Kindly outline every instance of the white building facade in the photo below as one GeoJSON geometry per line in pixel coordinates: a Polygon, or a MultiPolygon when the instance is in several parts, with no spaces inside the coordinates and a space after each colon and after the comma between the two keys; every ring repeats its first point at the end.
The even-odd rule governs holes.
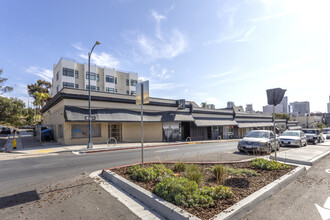
{"type": "MultiPolygon", "coordinates": [[[[268,114],[272,114],[273,112],[273,105],[265,105],[267,106],[263,106],[263,113],[268,114]]],[[[276,105],[275,108],[275,113],[283,113],[283,106],[279,104],[280,105],[276,105]]]]}
{"type": "MultiPolygon", "coordinates": [[[[138,80],[138,74],[136,73],[120,71],[113,68],[107,67],[101,67],[90,64],[90,75],[91,90],[96,91],[100,91],[112,93],[116,93],[130,95],[136,95],[136,84],[138,80]]],[[[53,74],[52,85],[50,93],[50,96],[53,97],[63,88],[89,89],[88,82],[89,84],[88,64],[84,64],[65,58],[61,58],[59,62],[53,66],[53,74]]]]}

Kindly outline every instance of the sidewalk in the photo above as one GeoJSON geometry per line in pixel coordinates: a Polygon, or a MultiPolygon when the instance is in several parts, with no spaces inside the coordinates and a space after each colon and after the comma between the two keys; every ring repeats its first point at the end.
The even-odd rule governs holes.
{"type": "MultiPolygon", "coordinates": [[[[309,145],[305,147],[299,148],[295,148],[290,150],[277,153],[277,160],[285,162],[298,164],[303,165],[311,166],[315,163],[329,154],[330,154],[330,141],[324,141],[326,142],[316,145],[309,145]]],[[[274,154],[273,152],[269,159],[275,159],[274,154]]]]}

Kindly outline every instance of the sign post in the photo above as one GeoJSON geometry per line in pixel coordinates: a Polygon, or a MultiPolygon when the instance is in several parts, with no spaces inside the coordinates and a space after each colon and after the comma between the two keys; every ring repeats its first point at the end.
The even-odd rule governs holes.
{"type": "Polygon", "coordinates": [[[274,139],[275,161],[277,161],[277,150],[276,146],[277,142],[276,140],[275,115],[275,106],[279,104],[282,100],[286,91],[286,90],[280,88],[276,88],[274,89],[270,89],[266,90],[267,93],[268,105],[273,105],[273,123],[274,139]]]}
{"type": "Polygon", "coordinates": [[[149,81],[143,81],[145,82],[137,83],[136,86],[136,104],[139,105],[140,103],[141,107],[141,160],[142,168],[144,165],[144,148],[143,144],[144,140],[143,127],[143,104],[148,104],[149,102],[149,81]]]}

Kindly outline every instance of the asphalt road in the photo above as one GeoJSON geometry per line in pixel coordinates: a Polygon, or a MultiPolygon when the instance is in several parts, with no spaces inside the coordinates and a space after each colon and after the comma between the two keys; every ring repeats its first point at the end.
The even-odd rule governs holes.
{"type": "MultiPolygon", "coordinates": [[[[76,219],[104,219],[135,219],[135,215],[90,179],[88,175],[92,172],[97,170],[140,162],[141,152],[140,148],[133,150],[127,150],[76,155],[69,153],[62,153],[56,156],[35,157],[31,158],[12,160],[0,161],[0,219],[14,219],[23,217],[29,219],[67,219],[68,215],[76,219]]],[[[242,160],[251,158],[254,156],[240,153],[236,150],[237,142],[224,142],[218,143],[172,146],[145,149],[145,161],[232,161],[242,160]]],[[[280,150],[286,150],[290,148],[283,148],[280,150]]]]}
{"type": "MultiPolygon", "coordinates": [[[[291,183],[289,185],[269,199],[263,202],[253,210],[241,219],[247,219],[252,220],[257,219],[282,220],[297,220],[306,219],[323,220],[315,205],[316,204],[323,207],[328,198],[330,203],[330,155],[317,163],[301,176],[291,183]]],[[[328,209],[327,219],[330,219],[330,209],[328,209]]]]}
{"type": "Polygon", "coordinates": [[[7,141],[7,136],[9,135],[5,134],[0,134],[0,149],[5,147],[3,146],[5,145],[7,141]]]}

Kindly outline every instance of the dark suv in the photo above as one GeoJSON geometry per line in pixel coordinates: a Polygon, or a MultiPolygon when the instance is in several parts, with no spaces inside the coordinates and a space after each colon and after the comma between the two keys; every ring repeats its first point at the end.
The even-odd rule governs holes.
{"type": "Polygon", "coordinates": [[[302,130],[305,134],[308,142],[310,142],[314,144],[320,143],[325,141],[324,140],[323,135],[322,135],[320,130],[318,129],[302,129],[302,130]]]}

